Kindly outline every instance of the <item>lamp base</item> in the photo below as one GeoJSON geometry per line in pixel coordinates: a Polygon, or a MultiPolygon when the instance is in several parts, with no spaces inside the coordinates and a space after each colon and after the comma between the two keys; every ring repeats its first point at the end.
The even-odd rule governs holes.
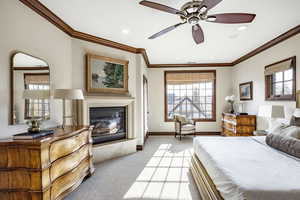
{"type": "Polygon", "coordinates": [[[30,122],[28,130],[28,132],[33,133],[37,133],[41,131],[40,124],[40,119],[31,119],[30,122]]]}

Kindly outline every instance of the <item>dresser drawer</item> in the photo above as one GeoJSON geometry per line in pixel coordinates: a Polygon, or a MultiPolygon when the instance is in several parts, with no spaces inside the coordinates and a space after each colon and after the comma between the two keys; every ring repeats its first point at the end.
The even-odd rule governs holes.
{"type": "Polygon", "coordinates": [[[255,125],[256,123],[256,118],[254,117],[238,117],[237,120],[237,124],[242,125],[255,125]]]}
{"type": "Polygon", "coordinates": [[[231,130],[234,130],[236,126],[234,124],[230,123],[228,123],[224,122],[223,127],[231,130]]]}
{"type": "Polygon", "coordinates": [[[57,160],[52,164],[50,171],[51,180],[53,181],[60,176],[73,169],[77,166],[78,166],[81,161],[90,156],[89,155],[90,144],[87,144],[83,146],[80,149],[73,153],[67,156],[57,160]]]}
{"type": "Polygon", "coordinates": [[[49,169],[46,169],[42,171],[36,171],[32,170],[30,171],[25,169],[19,168],[21,169],[8,170],[10,171],[6,170],[0,171],[0,189],[3,190],[17,189],[24,190],[31,190],[35,191],[44,189],[45,188],[50,185],[50,182],[49,169]]]}
{"type": "Polygon", "coordinates": [[[237,126],[237,127],[236,129],[238,134],[242,136],[247,136],[251,135],[249,136],[253,135],[253,132],[257,129],[253,126],[237,126]]]}
{"type": "Polygon", "coordinates": [[[236,123],[236,116],[234,115],[228,115],[224,114],[223,116],[223,120],[226,121],[234,123],[236,123]]]}
{"type": "Polygon", "coordinates": [[[53,199],[53,200],[60,196],[62,194],[67,190],[73,187],[77,187],[75,186],[80,183],[88,173],[89,169],[90,162],[89,158],[81,162],[79,166],[75,169],[60,177],[53,182],[51,189],[51,199],[53,199]]]}
{"type": "Polygon", "coordinates": [[[0,199],[3,200],[51,200],[50,197],[50,190],[46,190],[45,192],[27,192],[9,191],[1,191],[0,194],[0,199]]]}
{"type": "Polygon", "coordinates": [[[88,131],[84,131],[78,135],[62,140],[57,141],[51,144],[50,149],[50,162],[52,162],[75,151],[85,144],[89,143],[89,133],[88,131]]]}
{"type": "Polygon", "coordinates": [[[236,134],[232,131],[234,130],[229,130],[225,128],[223,128],[223,130],[222,135],[225,136],[236,136],[236,134]]]}

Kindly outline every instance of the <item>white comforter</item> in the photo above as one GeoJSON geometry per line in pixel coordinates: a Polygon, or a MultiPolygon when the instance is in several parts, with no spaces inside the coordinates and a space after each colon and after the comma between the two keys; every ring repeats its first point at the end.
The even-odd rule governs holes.
{"type": "Polygon", "coordinates": [[[194,151],[206,169],[222,196],[226,200],[300,200],[300,160],[272,148],[265,144],[265,137],[198,137],[194,139],[194,151]]]}

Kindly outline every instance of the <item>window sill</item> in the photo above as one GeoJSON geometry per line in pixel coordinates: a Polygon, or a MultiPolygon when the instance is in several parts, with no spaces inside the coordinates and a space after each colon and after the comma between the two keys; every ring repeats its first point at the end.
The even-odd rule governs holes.
{"type": "Polygon", "coordinates": [[[267,101],[296,101],[296,97],[294,96],[290,97],[286,97],[282,96],[280,97],[269,97],[264,100],[267,101]]]}
{"type": "MultiPolygon", "coordinates": [[[[216,119],[193,119],[193,121],[198,122],[216,122],[216,119]]],[[[165,118],[164,122],[174,122],[174,120],[166,119],[165,118]]]]}

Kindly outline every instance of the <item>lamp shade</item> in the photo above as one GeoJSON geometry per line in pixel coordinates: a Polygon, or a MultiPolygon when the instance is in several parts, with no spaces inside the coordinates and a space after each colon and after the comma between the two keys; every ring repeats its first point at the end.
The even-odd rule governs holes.
{"type": "Polygon", "coordinates": [[[83,93],[81,89],[56,89],[54,92],[54,98],[57,99],[61,99],[78,100],[83,100],[84,98],[83,93]]]}
{"type": "Polygon", "coordinates": [[[295,110],[293,114],[294,117],[299,118],[300,118],[300,109],[298,108],[296,109],[295,110]]]}
{"type": "Polygon", "coordinates": [[[285,118],[285,115],[284,106],[280,105],[263,105],[265,106],[260,106],[259,109],[258,116],[262,117],[271,118],[285,118]]]}
{"type": "Polygon", "coordinates": [[[50,90],[24,90],[23,93],[23,98],[26,99],[49,99],[50,97],[50,90]]]}
{"type": "Polygon", "coordinates": [[[296,96],[296,108],[300,108],[300,90],[298,90],[296,96]]]}

